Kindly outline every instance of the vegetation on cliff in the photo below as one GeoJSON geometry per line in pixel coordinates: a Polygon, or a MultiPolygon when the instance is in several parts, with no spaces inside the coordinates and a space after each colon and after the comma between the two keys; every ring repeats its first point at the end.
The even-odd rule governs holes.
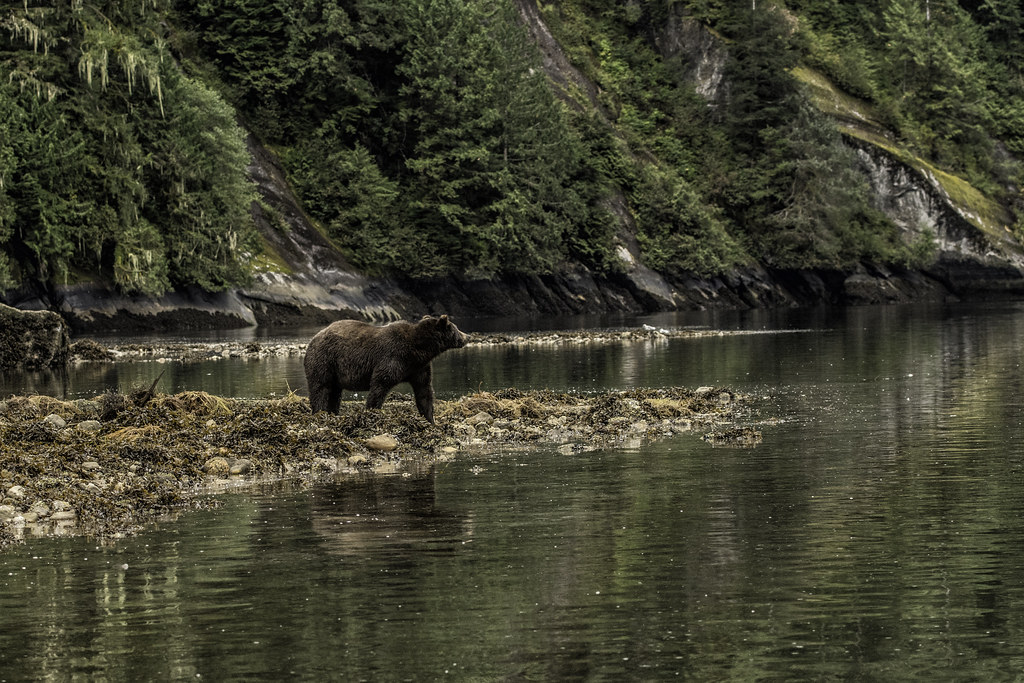
{"type": "Polygon", "coordinates": [[[973,188],[1022,231],[1019,156],[1024,149],[1024,80],[1020,64],[1024,11],[1010,0],[874,0],[854,5],[827,0],[726,3],[715,0],[571,0],[537,5],[538,15],[593,90],[553,81],[523,22],[527,0],[225,0],[100,0],[92,3],[16,3],[0,11],[0,289],[18,282],[62,283],[99,276],[128,293],[156,294],[189,285],[215,291],[244,283],[262,247],[249,209],[257,194],[247,179],[246,129],[278,156],[306,211],[352,263],[367,272],[425,276],[554,271],[576,262],[599,272],[618,268],[616,234],[625,229],[635,233],[646,264],[664,273],[714,274],[751,261],[782,268],[839,267],[864,259],[905,264],[929,257],[927,245],[905,243],[896,227],[872,204],[868,180],[834,121],[813,104],[807,69],[865,106],[891,143],[973,188]],[[722,83],[711,94],[689,75],[695,55],[667,48],[684,22],[700,22],[722,45],[722,83]]]}

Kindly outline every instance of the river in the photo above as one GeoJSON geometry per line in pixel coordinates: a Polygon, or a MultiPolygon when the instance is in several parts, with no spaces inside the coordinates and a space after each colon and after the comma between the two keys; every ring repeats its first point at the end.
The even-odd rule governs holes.
{"type": "MultiPolygon", "coordinates": [[[[1024,304],[994,303],[653,316],[614,324],[708,327],[745,334],[625,344],[473,347],[451,352],[434,363],[439,397],[510,387],[584,391],[641,386],[728,386],[755,396],[748,418],[765,436],[757,448],[716,448],[691,434],[567,455],[548,447],[482,450],[403,476],[368,475],[312,485],[284,481],[252,492],[221,494],[216,509],[188,512],[127,539],[39,538],[0,554],[0,680],[662,680],[1015,680],[1024,670],[1024,410],[1020,339],[1024,338],[1024,304]]],[[[161,392],[198,389],[241,397],[304,392],[300,358],[78,367],[62,390],[72,397],[145,384],[166,368],[161,392]]],[[[16,381],[51,388],[53,379],[40,376],[16,381]]]]}

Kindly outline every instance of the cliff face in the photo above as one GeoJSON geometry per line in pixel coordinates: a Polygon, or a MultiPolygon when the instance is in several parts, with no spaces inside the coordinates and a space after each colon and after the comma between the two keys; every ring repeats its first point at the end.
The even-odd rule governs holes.
{"type": "Polygon", "coordinates": [[[935,174],[909,165],[877,146],[850,138],[871,181],[874,202],[901,230],[907,243],[923,240],[932,240],[935,252],[933,260],[921,270],[953,292],[964,296],[1003,292],[1017,294],[1024,292],[1024,252],[1008,230],[999,225],[991,225],[976,212],[955,202],[935,174]]]}
{"type": "MultiPolygon", "coordinates": [[[[772,271],[755,264],[716,278],[667,277],[644,266],[631,217],[622,197],[610,199],[608,208],[616,221],[620,271],[602,276],[577,265],[557,275],[502,277],[484,281],[457,277],[434,280],[368,277],[356,271],[308,218],[272,153],[250,137],[251,174],[263,201],[253,206],[253,216],[272,259],[260,266],[250,287],[226,293],[179,292],[157,299],[124,296],[95,285],[62,287],[44,295],[28,294],[12,302],[24,308],[55,308],[77,329],[271,325],[351,317],[382,321],[444,311],[459,316],[638,312],[681,309],[770,307],[823,303],[889,303],[997,293],[1024,295],[1024,252],[1006,229],[950,193],[946,182],[922,166],[909,163],[872,137],[885,134],[874,129],[869,136],[849,123],[853,118],[821,108],[834,116],[871,179],[875,205],[899,227],[907,244],[931,243],[933,253],[928,265],[915,271],[866,263],[847,271],[772,271]]],[[[723,79],[729,46],[680,10],[650,37],[679,79],[695,88],[712,106],[729,97],[729,84],[723,79]]],[[[596,85],[577,69],[552,35],[532,0],[518,0],[522,20],[540,49],[544,71],[568,104],[580,107],[580,95],[599,117],[603,115],[596,85]]]]}

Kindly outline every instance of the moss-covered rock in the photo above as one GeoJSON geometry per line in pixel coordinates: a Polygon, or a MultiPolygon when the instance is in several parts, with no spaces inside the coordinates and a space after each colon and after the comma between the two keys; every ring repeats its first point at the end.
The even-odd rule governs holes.
{"type": "Polygon", "coordinates": [[[66,364],[69,356],[69,335],[67,326],[61,316],[49,311],[24,311],[0,304],[0,369],[58,367],[66,364]]]}

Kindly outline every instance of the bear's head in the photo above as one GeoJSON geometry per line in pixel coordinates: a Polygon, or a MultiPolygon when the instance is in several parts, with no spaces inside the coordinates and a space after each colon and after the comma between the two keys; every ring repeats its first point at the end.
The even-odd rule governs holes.
{"type": "Polygon", "coordinates": [[[438,317],[426,316],[420,321],[420,325],[427,325],[431,330],[433,338],[437,341],[443,350],[459,348],[464,347],[468,340],[468,336],[464,333],[449,319],[447,315],[442,315],[438,317]]]}

